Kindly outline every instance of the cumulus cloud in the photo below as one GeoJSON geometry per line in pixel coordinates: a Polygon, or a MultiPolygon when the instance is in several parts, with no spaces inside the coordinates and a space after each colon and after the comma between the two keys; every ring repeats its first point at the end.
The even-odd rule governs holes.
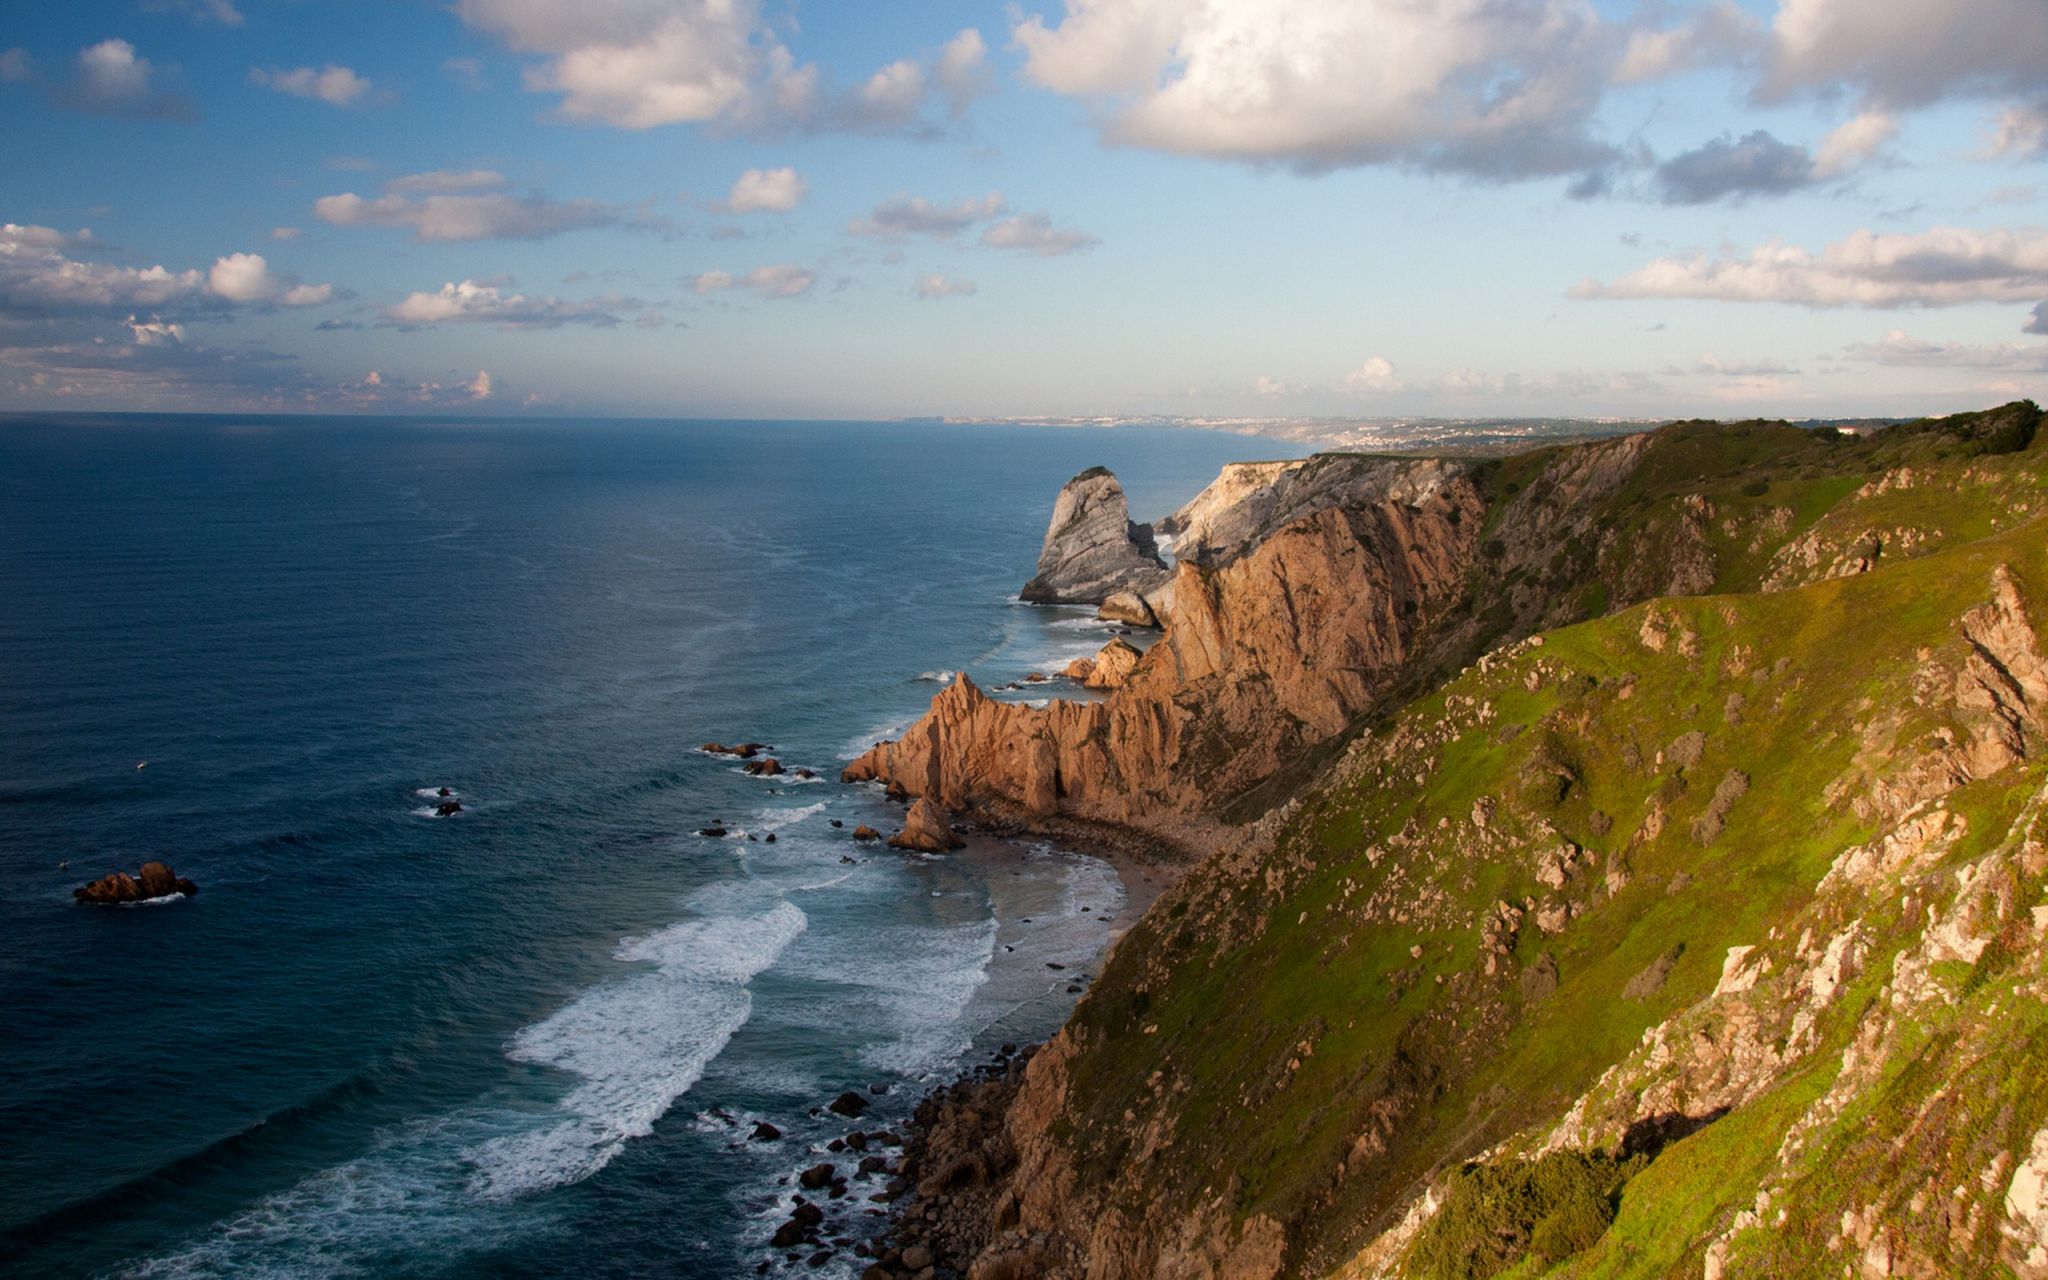
{"type": "Polygon", "coordinates": [[[1270,397],[1288,395],[1292,389],[1284,381],[1262,374],[1255,378],[1252,391],[1261,396],[1270,397]]]}
{"type": "Polygon", "coordinates": [[[1771,27],[1771,44],[1761,90],[1767,97],[1848,89],[1883,107],[1920,106],[1950,97],[1977,96],[2032,97],[2048,87],[2048,27],[2039,0],[1887,0],[1879,5],[1857,0],[1780,0],[1771,27]]]}
{"type": "Polygon", "coordinates": [[[919,299],[936,300],[958,296],[971,296],[978,290],[975,282],[938,273],[926,273],[918,276],[913,285],[913,292],[919,299]]]}
{"type": "Polygon", "coordinates": [[[1025,75],[1038,84],[1097,105],[1108,141],[1178,153],[1318,170],[1388,162],[1502,180],[1583,171],[1611,160],[1611,149],[1591,138],[1589,124],[1617,54],[1615,39],[1584,0],[1452,0],[1426,5],[1403,0],[1364,0],[1340,5],[1318,0],[1069,0],[1059,21],[1028,15],[1012,31],[1026,55],[1025,75]]]}
{"type": "Polygon", "coordinates": [[[1853,343],[1843,350],[1849,360],[1895,367],[1934,368],[1956,368],[2035,373],[2048,372],[2048,344],[1987,344],[1977,345],[1932,341],[1914,337],[1902,329],[1891,329],[1876,343],[1853,343]]]}
{"type": "Polygon", "coordinates": [[[2022,331],[2026,333],[2048,335],[2048,301],[2035,305],[2028,319],[2023,325],[2022,331]]]}
{"type": "Polygon", "coordinates": [[[1100,243],[1098,238],[1084,231],[1072,228],[1055,228],[1046,212],[1034,212],[1006,217],[984,230],[979,242],[986,247],[1021,251],[1044,257],[1057,256],[1090,248],[1100,243]]]}
{"type": "Polygon", "coordinates": [[[756,168],[745,171],[733,184],[725,205],[726,211],[737,214],[761,211],[772,212],[790,212],[807,196],[808,185],[792,166],[766,170],[756,168]]]}
{"type": "Polygon", "coordinates": [[[1708,66],[1749,61],[1762,52],[1768,39],[1765,27],[1753,16],[1728,0],[1719,0],[1688,13],[1680,24],[1665,29],[1641,24],[1631,31],[1612,79],[1623,84],[1651,81],[1708,66]]]}
{"type": "Polygon", "coordinates": [[[252,68],[249,74],[251,83],[287,94],[316,100],[342,107],[352,106],[372,89],[372,83],[348,67],[330,63],[318,69],[309,66],[296,68],[252,68]]]}
{"type": "Polygon", "coordinates": [[[793,264],[778,264],[758,267],[743,276],[735,277],[726,271],[709,271],[691,279],[692,290],[702,295],[736,289],[750,291],[769,300],[798,298],[810,292],[817,280],[816,273],[808,268],[793,264]]]}
{"type": "Polygon", "coordinates": [[[626,220],[622,211],[614,206],[591,200],[555,201],[539,195],[517,196],[501,193],[411,195],[393,189],[373,200],[351,192],[321,197],[314,202],[313,211],[321,220],[336,226],[368,226],[410,229],[419,241],[472,241],[490,239],[541,239],[570,231],[621,224],[626,220]]]}
{"type": "Polygon", "coordinates": [[[961,31],[943,47],[933,69],[933,77],[936,87],[946,98],[950,111],[956,118],[964,114],[974,98],[985,92],[988,86],[988,75],[985,64],[986,45],[979,31],[969,28],[961,31]]]}
{"type": "Polygon", "coordinates": [[[1660,258],[1609,284],[1587,279],[1570,292],[1577,298],[1672,298],[1749,302],[1775,302],[1816,307],[1891,308],[2037,300],[2048,287],[2048,230],[1942,228],[1909,234],[1857,231],[1817,252],[1775,240],[1755,248],[1746,257],[1728,258],[1701,253],[1660,258]]]}
{"type": "Polygon", "coordinates": [[[197,114],[189,100],[164,84],[168,76],[147,58],[139,56],[133,44],[121,38],[111,38],[81,50],[77,56],[75,80],[55,88],[52,97],[58,104],[91,114],[139,119],[191,119],[197,114]]]}
{"type": "Polygon", "coordinates": [[[1371,356],[1344,378],[1344,387],[1351,391],[1371,393],[1389,393],[1401,391],[1404,387],[1392,362],[1381,356],[1371,356]]]}
{"type": "Polygon", "coordinates": [[[235,253],[217,259],[208,270],[173,271],[161,265],[134,267],[88,261],[71,256],[71,251],[91,243],[90,231],[67,233],[47,227],[11,223],[0,226],[0,316],[18,319],[86,313],[121,313],[134,310],[195,314],[252,304],[299,306],[328,302],[335,296],[330,285],[302,285],[294,278],[273,274],[261,254],[235,253]]]}
{"type": "Polygon", "coordinates": [[[459,389],[468,394],[471,399],[480,401],[490,398],[493,393],[493,380],[488,370],[479,370],[473,379],[461,385],[459,389]]]}
{"type": "Polygon", "coordinates": [[[898,241],[918,235],[939,239],[951,238],[976,223],[999,216],[1007,211],[1005,200],[998,190],[978,199],[966,198],[944,206],[925,198],[899,195],[876,206],[866,218],[854,220],[848,227],[849,234],[889,241],[898,241]]]}
{"type": "Polygon", "coordinates": [[[458,283],[448,282],[434,292],[414,292],[398,303],[383,309],[384,318],[402,326],[415,327],[443,324],[488,324],[507,329],[552,329],[575,323],[610,329],[621,322],[619,312],[643,305],[632,299],[611,297],[569,302],[551,297],[531,297],[502,291],[498,286],[466,279],[458,283]]]}
{"type": "Polygon", "coordinates": [[[538,59],[523,76],[528,90],[556,95],[563,119],[637,130],[676,124],[707,125],[730,131],[848,130],[858,132],[930,132],[924,108],[935,91],[955,112],[977,88],[984,48],[977,33],[956,35],[930,62],[912,58],[893,60],[849,92],[829,89],[816,66],[800,64],[762,14],[760,0],[582,0],[573,6],[526,0],[457,0],[456,12],[463,21],[538,59]]]}
{"type": "Polygon", "coordinates": [[[1754,196],[1785,194],[1807,186],[1815,179],[1815,163],[1805,148],[1779,141],[1767,131],[1756,130],[1738,140],[1724,137],[1674,157],[1658,166],[1655,179],[1660,197],[1665,203],[1693,205],[1728,199],[1738,201],[1754,196]]]}

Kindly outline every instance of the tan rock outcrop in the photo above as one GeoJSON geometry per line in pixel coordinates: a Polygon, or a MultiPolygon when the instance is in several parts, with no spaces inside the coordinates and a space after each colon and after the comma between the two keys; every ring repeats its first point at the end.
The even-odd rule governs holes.
{"type": "Polygon", "coordinates": [[[922,797],[914,803],[907,814],[904,828],[888,840],[890,847],[919,852],[946,852],[963,847],[964,842],[952,829],[943,810],[928,797],[922,797]]]}
{"type": "Polygon", "coordinates": [[[1142,659],[1142,652],[1119,637],[1104,646],[1090,663],[1082,682],[1086,687],[1103,690],[1114,690],[1122,687],[1127,683],[1142,659]]]}

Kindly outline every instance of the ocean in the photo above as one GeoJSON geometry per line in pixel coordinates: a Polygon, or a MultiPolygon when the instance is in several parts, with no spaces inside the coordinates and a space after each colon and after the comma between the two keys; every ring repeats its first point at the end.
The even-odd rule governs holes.
{"type": "MultiPolygon", "coordinates": [[[[856,823],[894,830],[900,814],[873,789],[835,781],[844,760],[909,723],[958,668],[993,686],[1091,652],[1108,638],[1086,611],[1018,606],[1059,484],[1091,464],[1117,471],[1141,520],[1163,516],[1237,458],[1300,456],[1297,445],[1186,430],[817,423],[11,416],[0,416],[0,971],[11,1001],[0,1067],[0,1271],[19,1276],[728,1276],[858,1274],[846,1250],[816,1271],[765,1248],[800,1171],[846,1130],[900,1127],[919,1094],[1005,1040],[1038,1040],[1062,1020],[1124,900],[1116,873],[1083,850],[984,841],[953,857],[914,857],[853,844],[856,823]],[[193,899],[115,909],[74,905],[72,887],[152,857],[199,883],[193,899]],[[759,740],[818,779],[754,778],[699,744],[759,740]],[[870,1090],[875,1109],[857,1123],[813,1111],[844,1089],[870,1090]],[[776,1143],[748,1140],[759,1119],[786,1131],[776,1143]],[[443,785],[464,810],[433,816],[443,785]]],[[[832,1204],[831,1233],[854,1240],[872,1228],[874,1177],[832,1204]]]]}

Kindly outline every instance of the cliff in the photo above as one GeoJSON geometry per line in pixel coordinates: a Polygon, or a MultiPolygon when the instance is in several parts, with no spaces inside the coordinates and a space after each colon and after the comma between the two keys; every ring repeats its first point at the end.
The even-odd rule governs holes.
{"type": "MultiPolygon", "coordinates": [[[[1212,851],[1124,938],[1068,1024],[998,1096],[949,1103],[929,1143],[953,1157],[927,1171],[912,1212],[933,1211],[942,1259],[973,1277],[1580,1276],[2048,1276],[2048,830],[2048,525],[2048,453],[2025,403],[1847,440],[1766,424],[1684,424],[1644,436],[1466,466],[1438,492],[1450,575],[1408,570],[1414,520],[1389,542],[1384,507],[1336,505],[1284,525],[1222,569],[1180,566],[1165,638],[1143,666],[1190,726],[1220,722],[1236,698],[1204,681],[1288,685],[1256,695],[1273,720],[1303,710],[1299,742],[1363,704],[1312,769],[1273,753],[1272,810],[1246,826],[1216,825],[1212,851]],[[1360,685],[1272,653],[1283,636],[1349,659],[1360,685]],[[1329,570],[1306,609],[1278,589],[1307,559],[1329,570]],[[1334,604],[1414,591],[1414,622],[1334,604]],[[1262,632],[1224,579],[1270,588],[1262,632]],[[1369,569],[1345,544],[1403,553],[1369,569]]],[[[990,754],[980,775],[932,765],[934,786],[1003,787],[1013,766],[990,754]]],[[[1020,725],[986,723],[933,738],[1000,744],[1020,725]]],[[[1145,793],[1191,802],[1202,781],[1170,779],[1145,793]]]]}

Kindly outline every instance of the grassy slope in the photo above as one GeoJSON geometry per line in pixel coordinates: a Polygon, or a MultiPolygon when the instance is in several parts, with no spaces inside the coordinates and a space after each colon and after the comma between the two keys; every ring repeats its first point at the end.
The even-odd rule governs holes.
{"type": "MultiPolygon", "coordinates": [[[[1666,600],[1550,634],[1544,644],[1456,678],[1377,728],[1298,810],[1269,858],[1199,874],[1137,929],[1079,1011],[1069,1141],[1084,1169],[1128,1198],[1225,1193],[1240,1214],[1267,1213],[1291,1225],[1294,1267],[1308,1272],[1340,1262],[1435,1172],[1557,1115],[1659,1022],[1712,991],[1728,946],[1757,942],[1803,907],[1835,853],[1872,832],[1824,794],[1856,764],[1872,708],[1903,706],[1920,649],[1956,654],[1956,616],[1986,599],[1992,565],[2010,562],[2030,593],[2048,581],[2036,511],[2048,472],[2048,445],[1993,455],[1982,441],[2005,424],[1972,420],[1946,432],[1903,428],[1869,441],[1826,443],[1785,427],[1673,427],[1598,517],[1608,548],[1544,570],[1582,592],[1659,553],[1684,493],[1709,496],[1717,591],[1753,591],[1778,548],[1803,535],[1850,544],[1869,527],[1923,529],[1917,550],[1940,553],[1793,591],[1666,600]],[[1525,920],[1497,974],[1484,972],[1481,918],[1499,901],[1583,912],[1555,936],[1525,920]],[[1538,882],[1533,854],[1564,837],[1593,855],[1560,890],[1538,882]],[[1709,844],[1692,830],[1730,769],[1751,781],[1709,844]],[[1695,730],[1705,737],[1696,762],[1659,765],[1659,753],[1695,730]],[[1638,999],[1622,992],[1664,956],[1669,975],[1638,999]],[[1876,494],[1871,481],[1910,465],[1915,485],[1876,494]],[[1136,1136],[1162,1114],[1171,1145],[1157,1151],[1136,1136]],[[1669,635],[1660,653],[1640,638],[1651,611],[1669,635]],[[1496,806],[1485,831],[1471,817],[1482,797],[1496,806]],[[1648,814],[1665,812],[1662,833],[1643,839],[1648,814]],[[1554,991],[1526,975],[1555,968],[1554,991]]],[[[1823,1082],[1795,1078],[1761,1104],[1673,1146],[1632,1184],[1610,1237],[1574,1262],[1582,1275],[1657,1275],[1686,1258],[1704,1224],[1755,1193],[1738,1171],[1777,1139],[1783,1113],[1823,1082]]],[[[1542,455],[1505,462],[1493,479],[1504,504],[1543,473],[1542,455]]],[[[1935,728],[1907,717],[1902,740],[1935,728]]],[[[1990,826],[2009,796],[1984,799],[1990,826]]]]}

